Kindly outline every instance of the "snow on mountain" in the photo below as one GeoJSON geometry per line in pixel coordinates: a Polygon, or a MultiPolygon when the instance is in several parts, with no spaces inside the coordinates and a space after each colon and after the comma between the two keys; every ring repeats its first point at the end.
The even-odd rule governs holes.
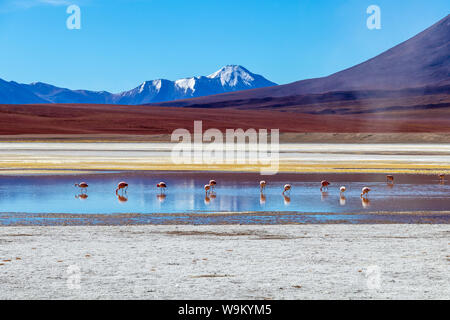
{"type": "Polygon", "coordinates": [[[277,85],[259,75],[252,73],[243,67],[235,65],[229,65],[223,67],[211,75],[187,78],[172,81],[160,79],[160,80],[147,81],[134,89],[119,94],[114,97],[114,102],[118,104],[136,104],[153,103],[198,97],[228,92],[258,88],[277,85]]]}
{"type": "Polygon", "coordinates": [[[114,94],[104,91],[72,90],[58,87],[39,82],[28,84],[18,84],[14,82],[7,82],[0,79],[0,103],[24,104],[31,103],[84,103],[107,104],[118,104],[135,105],[168,101],[198,97],[228,92],[258,88],[271,86],[275,86],[276,84],[259,75],[252,73],[243,67],[236,65],[228,65],[207,76],[203,76],[180,79],[175,81],[161,79],[146,81],[134,89],[120,93],[114,94]]]}
{"type": "MultiPolygon", "coordinates": [[[[236,87],[242,84],[248,86],[252,86],[252,84],[258,76],[250,73],[248,70],[241,66],[227,65],[214,73],[208,76],[208,78],[213,79],[219,79],[222,86],[224,87],[228,86],[229,87],[236,87]]],[[[262,81],[259,78],[258,81],[262,81]]],[[[266,79],[260,77],[264,80],[266,79]]]]}

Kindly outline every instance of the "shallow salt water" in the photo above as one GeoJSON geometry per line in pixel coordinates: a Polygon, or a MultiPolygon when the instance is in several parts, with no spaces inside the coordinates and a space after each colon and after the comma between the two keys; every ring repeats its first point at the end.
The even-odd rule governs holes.
{"type": "Polygon", "coordinates": [[[47,176],[0,176],[0,213],[110,214],[127,213],[150,214],[162,213],[166,214],[185,213],[194,214],[232,212],[285,212],[337,214],[326,219],[338,219],[340,213],[349,213],[362,214],[370,212],[428,211],[441,211],[450,210],[450,184],[440,184],[436,176],[422,176],[400,175],[396,176],[396,183],[392,186],[387,185],[383,174],[283,174],[267,177],[262,177],[256,174],[232,173],[190,173],[176,172],[128,173],[47,176]],[[206,196],[203,187],[211,178],[217,179],[218,184],[214,195],[206,196]],[[127,181],[130,185],[127,193],[119,192],[119,196],[115,194],[115,189],[119,181],[127,181]],[[85,181],[89,184],[86,198],[81,195],[74,183],[85,181]],[[162,180],[169,184],[165,195],[161,195],[155,184],[162,180]],[[327,192],[319,192],[321,179],[327,179],[332,183],[327,192]],[[371,188],[368,200],[362,200],[360,196],[361,190],[365,185],[371,188]],[[285,197],[281,194],[284,183],[289,183],[293,186],[290,195],[285,197]],[[263,196],[259,191],[259,182],[262,178],[268,182],[263,196]],[[347,190],[342,198],[338,191],[341,185],[345,185],[347,190]]]}

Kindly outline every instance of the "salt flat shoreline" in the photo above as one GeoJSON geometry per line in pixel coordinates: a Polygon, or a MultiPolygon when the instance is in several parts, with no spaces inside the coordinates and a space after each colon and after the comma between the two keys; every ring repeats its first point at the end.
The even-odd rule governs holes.
{"type": "Polygon", "coordinates": [[[252,225],[248,226],[230,225],[199,226],[185,225],[157,226],[153,225],[129,226],[0,227],[0,299],[450,299],[449,272],[450,253],[448,247],[450,229],[448,225],[397,224],[393,225],[252,225]]]}
{"type": "MultiPolygon", "coordinates": [[[[99,170],[114,171],[202,171],[259,172],[269,166],[258,163],[174,163],[171,154],[174,145],[170,143],[152,142],[76,142],[64,140],[49,142],[32,142],[16,141],[0,142],[0,170],[2,174],[40,173],[59,172],[63,170],[83,172],[99,170]]],[[[274,170],[278,172],[299,172],[312,173],[316,172],[341,173],[367,172],[378,173],[388,172],[395,173],[434,174],[441,173],[450,174],[450,143],[377,143],[280,143],[279,152],[274,170]]]]}
{"type": "Polygon", "coordinates": [[[141,214],[137,213],[121,214],[117,213],[103,214],[79,214],[57,213],[0,213],[0,227],[35,226],[116,226],[147,225],[250,225],[298,225],[313,224],[317,225],[336,224],[435,224],[450,224],[450,211],[427,211],[377,212],[355,213],[337,213],[277,212],[264,211],[266,212],[219,212],[195,213],[141,214]]]}

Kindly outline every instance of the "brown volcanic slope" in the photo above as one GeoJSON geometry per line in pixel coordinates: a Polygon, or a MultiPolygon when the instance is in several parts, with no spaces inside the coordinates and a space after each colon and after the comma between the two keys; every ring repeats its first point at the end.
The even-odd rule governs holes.
{"type": "MultiPolygon", "coordinates": [[[[193,99],[175,101],[158,104],[162,106],[186,106],[205,107],[216,106],[220,103],[226,101],[228,105],[232,105],[234,101],[242,106],[247,102],[251,102],[249,107],[253,107],[253,99],[288,97],[307,95],[317,100],[317,94],[340,91],[346,91],[345,95],[365,96],[370,89],[372,93],[372,98],[376,98],[377,93],[383,95],[385,90],[398,90],[412,88],[441,87],[441,93],[449,93],[448,87],[442,87],[450,84],[450,15],[447,16],[429,28],[410,39],[375,57],[365,62],[327,77],[300,81],[289,84],[277,86],[230,93],[193,99]]],[[[282,100],[278,100],[274,107],[291,105],[291,100],[298,105],[296,98],[282,100]]],[[[423,89],[417,89],[418,93],[423,89]]]]}
{"type": "Polygon", "coordinates": [[[273,117],[275,123],[280,123],[280,128],[292,132],[306,131],[315,132],[374,132],[450,132],[450,15],[423,32],[374,58],[356,66],[324,78],[306,80],[280,86],[224,94],[193,99],[162,103],[158,106],[186,107],[200,109],[212,109],[227,114],[228,109],[257,111],[262,115],[269,111],[286,114],[273,117]],[[316,119],[312,126],[296,127],[296,120],[301,119],[316,119]]]}
{"type": "Polygon", "coordinates": [[[47,105],[0,105],[0,135],[33,135],[37,134],[72,135],[122,134],[129,135],[170,134],[175,128],[185,128],[192,130],[194,120],[203,120],[203,129],[216,128],[223,130],[229,128],[279,128],[281,132],[435,132],[450,132],[450,109],[438,109],[407,111],[399,110],[378,113],[341,115],[325,114],[307,114],[285,111],[259,110],[239,110],[227,108],[213,109],[181,108],[137,106],[99,105],[69,105],[49,104],[47,105]]]}

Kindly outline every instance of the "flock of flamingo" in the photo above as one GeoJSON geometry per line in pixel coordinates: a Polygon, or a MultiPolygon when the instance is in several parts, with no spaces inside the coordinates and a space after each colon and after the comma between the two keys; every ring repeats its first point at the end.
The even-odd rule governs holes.
{"type": "MultiPolygon", "coordinates": [[[[208,203],[211,198],[215,198],[215,188],[217,184],[216,180],[211,179],[208,184],[204,185],[205,195],[205,202],[208,203]]],[[[124,202],[128,200],[124,195],[124,191],[126,194],[128,187],[128,182],[120,182],[117,186],[115,191],[119,201],[124,202]],[[118,194],[120,190],[123,194],[118,194]]],[[[85,199],[87,198],[87,192],[88,184],[85,182],[81,182],[74,185],[80,189],[80,194],[76,196],[76,198],[85,199]]],[[[168,185],[164,182],[160,182],[155,186],[160,190],[160,194],[158,195],[158,199],[163,200],[165,199],[165,191],[168,185]]],[[[285,202],[290,202],[290,198],[289,196],[292,188],[291,184],[285,184],[283,190],[282,194],[285,198],[285,202]]],[[[360,197],[368,203],[368,195],[371,190],[369,187],[363,187],[361,191],[360,197]]],[[[263,180],[258,184],[260,185],[261,201],[265,202],[264,190],[266,189],[267,182],[263,180]]],[[[321,183],[320,191],[328,190],[328,186],[330,185],[330,182],[324,179],[321,183]]],[[[389,185],[393,185],[394,181],[394,175],[387,175],[386,180],[389,185]]],[[[347,189],[344,185],[339,188],[341,198],[342,200],[343,195],[347,189]]],[[[439,174],[440,181],[443,183],[445,178],[445,174],[439,174]]]]}

